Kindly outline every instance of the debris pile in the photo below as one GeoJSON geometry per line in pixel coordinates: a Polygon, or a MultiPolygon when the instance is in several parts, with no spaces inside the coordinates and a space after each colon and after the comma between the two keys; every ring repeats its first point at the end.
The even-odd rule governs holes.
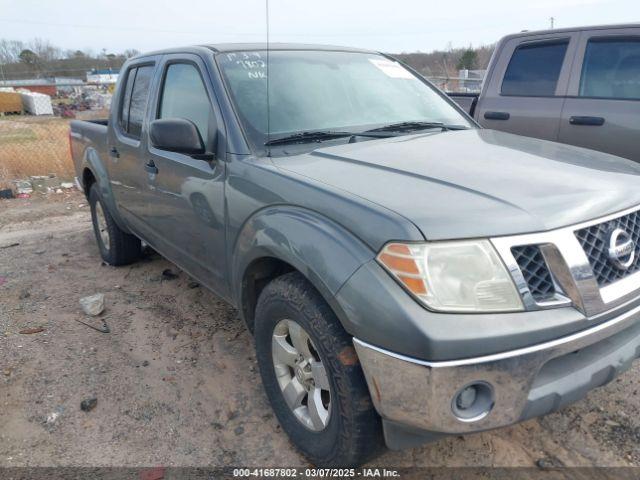
{"type": "Polygon", "coordinates": [[[62,193],[71,189],[75,188],[75,183],[68,181],[64,181],[53,174],[46,175],[32,176],[27,179],[15,180],[11,182],[12,184],[11,188],[0,188],[0,198],[8,199],[16,197],[19,198],[29,198],[35,192],[42,194],[57,193],[62,193]]]}
{"type": "Polygon", "coordinates": [[[86,87],[74,89],[72,92],[58,94],[54,100],[53,113],[57,116],[65,118],[75,118],[78,111],[79,112],[90,110],[109,110],[111,104],[112,94],[107,91],[101,91],[94,88],[86,87]]]}

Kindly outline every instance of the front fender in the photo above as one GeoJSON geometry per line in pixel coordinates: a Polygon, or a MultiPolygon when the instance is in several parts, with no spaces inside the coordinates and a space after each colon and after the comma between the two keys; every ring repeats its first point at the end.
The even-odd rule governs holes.
{"type": "MultiPolygon", "coordinates": [[[[83,157],[82,168],[82,173],[84,173],[85,169],[89,169],[93,175],[98,186],[100,197],[112,217],[120,229],[128,233],[131,233],[126,223],[120,215],[115,200],[111,186],[108,173],[97,149],[89,145],[85,150],[83,157]]],[[[89,193],[83,180],[83,187],[88,198],[89,193]]]]}
{"type": "Polygon", "coordinates": [[[297,270],[308,279],[332,307],[339,318],[343,321],[344,313],[335,300],[335,295],[352,274],[363,264],[375,257],[375,253],[364,243],[344,227],[316,212],[295,206],[279,205],[265,208],[257,213],[246,222],[238,235],[232,255],[231,272],[233,296],[238,305],[241,305],[244,274],[253,262],[266,257],[278,259],[287,263],[297,270]]]}

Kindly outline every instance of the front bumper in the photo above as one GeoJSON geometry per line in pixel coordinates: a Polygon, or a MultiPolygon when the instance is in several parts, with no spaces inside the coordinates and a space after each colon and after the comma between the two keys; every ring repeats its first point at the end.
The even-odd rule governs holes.
{"type": "Polygon", "coordinates": [[[419,360],[387,351],[354,338],[354,342],[375,407],[385,422],[424,432],[451,434],[469,433],[509,425],[525,419],[546,414],[582,398],[589,390],[605,384],[630,366],[640,353],[640,305],[609,320],[577,333],[528,347],[482,357],[433,362],[419,360]],[[470,418],[462,418],[454,413],[454,397],[469,384],[488,385],[492,396],[488,411],[470,418]]]}

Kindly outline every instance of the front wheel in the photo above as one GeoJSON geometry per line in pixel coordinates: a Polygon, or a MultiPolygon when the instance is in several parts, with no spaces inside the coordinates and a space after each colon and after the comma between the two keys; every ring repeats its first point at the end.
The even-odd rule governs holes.
{"type": "Polygon", "coordinates": [[[136,237],[121,230],[112,217],[106,208],[99,194],[97,185],[93,184],[90,189],[89,194],[89,201],[94,232],[102,258],[106,263],[116,266],[129,264],[135,261],[140,257],[141,249],[141,241],[136,237]]]}
{"type": "Polygon", "coordinates": [[[277,278],[265,287],[258,300],[255,319],[255,336],[257,356],[262,380],[268,397],[280,424],[297,448],[315,464],[321,466],[357,466],[378,454],[383,448],[381,421],[374,408],[351,339],[329,306],[314,288],[299,273],[295,272],[277,278]]]}

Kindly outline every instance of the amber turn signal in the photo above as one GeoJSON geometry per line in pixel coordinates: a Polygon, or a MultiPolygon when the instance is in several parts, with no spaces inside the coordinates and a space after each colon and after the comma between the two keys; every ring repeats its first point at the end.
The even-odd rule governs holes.
{"type": "Polygon", "coordinates": [[[391,243],[386,245],[377,257],[379,262],[390,272],[412,293],[417,296],[421,296],[426,295],[427,289],[419,267],[408,245],[404,244],[391,243]]]}

